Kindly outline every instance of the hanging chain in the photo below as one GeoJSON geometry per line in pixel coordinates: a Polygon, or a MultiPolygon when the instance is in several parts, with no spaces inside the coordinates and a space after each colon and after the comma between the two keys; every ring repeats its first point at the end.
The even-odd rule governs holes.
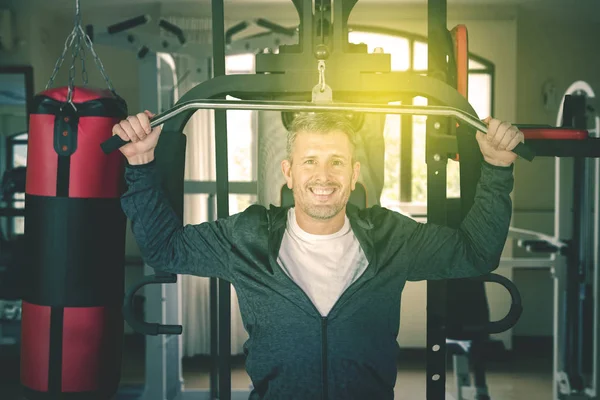
{"type": "Polygon", "coordinates": [[[67,51],[71,47],[73,42],[75,38],[74,32],[70,32],[72,33],[67,37],[62,54],[57,60],[52,74],[44,90],[48,90],[53,84],[56,76],[64,61],[67,51]]]}
{"type": "Polygon", "coordinates": [[[76,108],[72,100],[75,83],[76,69],[75,65],[78,58],[81,62],[83,86],[87,86],[88,82],[88,74],[85,65],[86,51],[86,47],[90,50],[96,65],[99,69],[110,91],[116,95],[116,93],[100,59],[94,50],[92,41],[84,30],[81,24],[82,20],[81,15],[80,0],[76,0],[76,9],[74,27],[72,31],[66,39],[63,51],[61,55],[56,62],[53,72],[44,90],[48,90],[53,84],[59,70],[64,62],[67,51],[71,48],[72,54],[68,77],[68,90],[67,101],[76,111],[76,108]]]}

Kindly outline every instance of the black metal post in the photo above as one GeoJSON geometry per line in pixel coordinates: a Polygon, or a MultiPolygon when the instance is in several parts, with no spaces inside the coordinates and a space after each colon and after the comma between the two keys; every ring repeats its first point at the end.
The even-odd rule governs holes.
{"type": "MultiPolygon", "coordinates": [[[[446,281],[427,281],[427,336],[426,399],[431,400],[441,400],[445,398],[446,371],[446,336],[445,332],[446,318],[446,281]]],[[[440,151],[434,136],[448,131],[448,118],[428,117],[426,127],[427,134],[426,141],[427,183],[427,219],[429,223],[446,225],[446,180],[447,154],[440,151]]],[[[428,76],[447,82],[446,54],[447,16],[447,5],[446,0],[428,0],[428,76]]]]}
{"type": "MultiPolygon", "coordinates": [[[[231,350],[231,291],[230,282],[218,279],[218,396],[219,400],[231,400],[231,362],[230,358],[231,350]]],[[[215,147],[217,206],[217,218],[224,218],[229,215],[228,154],[226,110],[214,110],[215,122],[215,147]]],[[[225,41],[224,8],[223,0],[212,0],[212,32],[213,54],[213,74],[215,78],[225,74],[225,41]]]]}
{"type": "MultiPolygon", "coordinates": [[[[585,385],[584,378],[585,365],[589,358],[584,352],[584,341],[590,335],[585,335],[584,330],[586,314],[589,302],[585,298],[591,295],[587,284],[591,274],[589,266],[590,258],[589,250],[591,229],[589,215],[592,209],[590,202],[589,181],[589,163],[584,157],[573,157],[573,204],[572,208],[573,216],[572,236],[567,259],[566,312],[566,323],[565,348],[569,350],[565,352],[565,368],[572,390],[582,391],[585,385]]],[[[562,125],[579,129],[587,129],[586,114],[586,102],[584,97],[573,95],[567,95],[564,101],[563,118],[562,125]]]]}
{"type": "Polygon", "coordinates": [[[210,366],[210,399],[217,399],[219,396],[219,351],[218,344],[219,346],[218,335],[218,287],[217,278],[209,278],[209,292],[210,300],[209,298],[210,321],[210,357],[211,361],[210,366]]]}
{"type": "Polygon", "coordinates": [[[585,159],[577,157],[574,159],[573,190],[573,234],[569,248],[567,275],[566,313],[567,317],[566,347],[569,351],[565,352],[566,370],[572,389],[579,391],[583,389],[583,378],[581,374],[581,354],[578,350],[581,344],[580,331],[581,317],[580,313],[581,309],[580,300],[581,293],[580,289],[584,281],[585,272],[583,263],[581,243],[585,236],[584,228],[585,222],[581,220],[586,202],[584,181],[585,159]]]}
{"type": "Polygon", "coordinates": [[[412,202],[412,169],[413,159],[412,155],[413,143],[413,116],[407,115],[401,115],[400,138],[400,202],[412,202]]]}

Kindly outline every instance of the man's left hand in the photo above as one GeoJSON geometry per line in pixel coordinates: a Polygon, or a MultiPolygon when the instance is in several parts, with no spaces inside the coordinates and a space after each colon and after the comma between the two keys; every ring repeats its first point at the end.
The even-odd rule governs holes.
{"type": "Polygon", "coordinates": [[[488,133],[477,132],[476,137],[485,161],[492,165],[508,167],[516,160],[517,155],[511,151],[521,142],[524,142],[524,135],[519,129],[508,122],[505,122],[489,117],[482,121],[488,125],[488,133]]]}

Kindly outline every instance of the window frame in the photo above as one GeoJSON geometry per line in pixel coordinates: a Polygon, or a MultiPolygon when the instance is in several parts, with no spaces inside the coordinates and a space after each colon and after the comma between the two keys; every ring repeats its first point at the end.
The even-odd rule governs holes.
{"type": "MultiPolygon", "coordinates": [[[[425,205],[417,206],[412,195],[413,165],[412,148],[414,147],[412,138],[414,122],[407,124],[406,121],[412,121],[411,116],[402,116],[401,121],[401,126],[406,127],[410,124],[410,130],[402,129],[400,142],[410,146],[411,150],[403,152],[400,148],[401,157],[399,174],[400,180],[399,185],[400,191],[399,195],[400,201],[400,205],[403,209],[407,207],[420,209],[425,207],[425,205]]],[[[426,74],[427,70],[413,68],[415,63],[414,54],[414,48],[416,41],[428,45],[428,37],[403,30],[367,25],[363,25],[357,24],[348,26],[348,32],[358,32],[370,34],[378,34],[392,36],[402,38],[408,40],[408,54],[410,58],[409,66],[405,73],[411,73],[426,74]]],[[[490,114],[494,116],[495,104],[495,82],[496,76],[494,63],[487,59],[473,53],[469,50],[468,55],[469,61],[474,61],[484,66],[483,68],[469,69],[468,74],[469,76],[477,74],[490,75],[490,114]]]]}
{"type": "MultiPolygon", "coordinates": [[[[26,120],[25,130],[8,134],[8,132],[0,132],[0,137],[2,137],[2,141],[0,141],[0,154],[3,152],[5,156],[5,162],[0,165],[0,181],[6,170],[13,167],[14,157],[14,146],[20,144],[27,145],[29,140],[16,140],[15,138],[23,134],[28,134],[29,128],[29,120],[30,110],[33,103],[34,93],[34,88],[33,67],[29,65],[16,65],[14,66],[0,66],[0,74],[19,74],[23,75],[25,87],[25,122],[26,120]]],[[[14,219],[24,217],[0,216],[0,228],[3,226],[7,235],[16,235],[14,219]]],[[[14,204],[6,204],[10,207],[14,207],[14,204]]]]}

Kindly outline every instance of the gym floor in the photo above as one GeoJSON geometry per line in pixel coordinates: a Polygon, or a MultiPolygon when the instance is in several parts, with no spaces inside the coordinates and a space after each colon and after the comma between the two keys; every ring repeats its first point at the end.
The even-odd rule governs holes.
{"type": "MultiPolygon", "coordinates": [[[[552,355],[549,343],[527,341],[520,344],[515,341],[515,350],[508,355],[502,354],[492,355],[493,361],[489,361],[487,377],[492,400],[548,400],[552,398],[552,355]]],[[[420,351],[407,351],[402,352],[398,366],[399,370],[395,393],[395,400],[406,400],[425,399],[424,353],[420,351]]],[[[0,400],[25,400],[20,394],[18,372],[18,356],[0,348],[0,400]]],[[[143,345],[139,343],[126,343],[123,359],[121,384],[123,388],[138,387],[142,385],[144,380],[144,356],[143,345]]],[[[183,360],[183,368],[186,387],[193,389],[207,389],[209,385],[209,358],[200,356],[183,360]]],[[[249,388],[250,381],[244,369],[244,361],[242,357],[235,357],[233,361],[232,378],[232,387],[236,389],[249,388]]],[[[453,393],[454,389],[451,372],[452,362],[448,361],[448,393],[453,393]]],[[[129,396],[119,395],[116,400],[131,400],[129,396]]]]}

